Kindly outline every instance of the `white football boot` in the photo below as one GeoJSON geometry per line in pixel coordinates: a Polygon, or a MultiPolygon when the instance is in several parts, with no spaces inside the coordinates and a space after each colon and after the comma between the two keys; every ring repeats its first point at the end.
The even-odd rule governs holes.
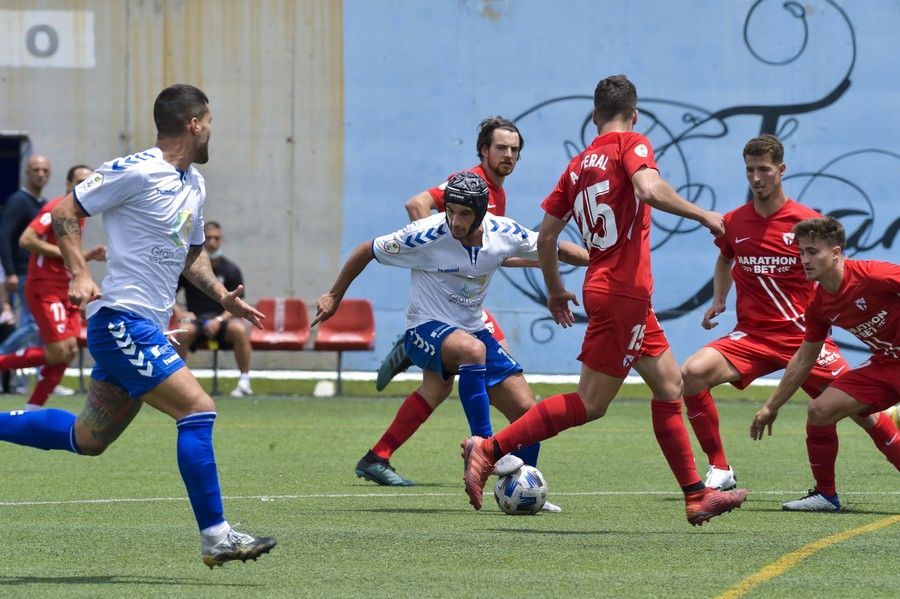
{"type": "Polygon", "coordinates": [[[494,465],[491,473],[501,477],[509,475],[521,468],[524,464],[522,459],[512,454],[507,454],[498,460],[494,465]]]}
{"type": "Polygon", "coordinates": [[[837,495],[829,497],[819,492],[814,489],[810,489],[807,495],[797,500],[784,503],[782,505],[783,510],[788,511],[827,512],[835,512],[841,510],[841,504],[837,495]]]}

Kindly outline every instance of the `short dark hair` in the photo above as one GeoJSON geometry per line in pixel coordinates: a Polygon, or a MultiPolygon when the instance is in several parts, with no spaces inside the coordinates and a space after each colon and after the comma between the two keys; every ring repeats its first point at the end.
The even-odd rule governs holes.
{"type": "Polygon", "coordinates": [[[208,228],[215,228],[221,230],[222,230],[222,228],[220,224],[216,221],[211,220],[204,223],[204,231],[208,228]]]}
{"type": "Polygon", "coordinates": [[[615,75],[606,78],[597,83],[594,94],[594,110],[600,123],[605,123],[617,117],[627,118],[632,115],[637,106],[637,94],[635,85],[624,75],[615,75]]]}
{"type": "Polygon", "coordinates": [[[90,171],[95,170],[84,164],[77,164],[71,167],[70,167],[67,173],[66,177],[66,181],[71,183],[75,178],[75,172],[80,169],[86,169],[90,171]]]}
{"type": "Polygon", "coordinates": [[[499,115],[486,118],[479,123],[476,145],[476,149],[479,160],[483,159],[481,149],[492,144],[493,134],[496,129],[503,129],[517,134],[519,139],[519,156],[524,146],[524,139],[517,127],[513,122],[499,115]]]}
{"type": "Polygon", "coordinates": [[[821,241],[825,243],[830,247],[838,246],[843,250],[846,246],[846,236],[844,228],[840,222],[832,217],[824,217],[820,218],[812,218],[803,220],[795,224],[793,228],[794,235],[797,242],[802,238],[807,239],[814,242],[821,241]]]}
{"type": "Polygon", "coordinates": [[[159,136],[177,136],[183,132],[186,124],[193,118],[201,118],[208,110],[209,100],[205,93],[196,87],[188,84],[174,84],[162,90],[155,100],[153,114],[157,130],[159,136]]]}
{"type": "Polygon", "coordinates": [[[778,165],[783,164],[784,153],[784,149],[783,145],[775,135],[769,134],[763,134],[748,141],[743,150],[743,157],[752,156],[762,157],[768,154],[774,163],[778,165]]]}

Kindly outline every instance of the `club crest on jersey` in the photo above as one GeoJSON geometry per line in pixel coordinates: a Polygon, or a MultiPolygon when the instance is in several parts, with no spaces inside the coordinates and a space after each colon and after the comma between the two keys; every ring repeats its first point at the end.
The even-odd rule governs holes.
{"type": "Polygon", "coordinates": [[[784,232],[782,235],[784,243],[787,245],[792,245],[794,242],[795,238],[795,234],[792,232],[784,232]]]}
{"type": "Polygon", "coordinates": [[[855,304],[858,309],[862,311],[866,310],[867,306],[865,299],[866,298],[860,297],[855,300],[855,304]]]}

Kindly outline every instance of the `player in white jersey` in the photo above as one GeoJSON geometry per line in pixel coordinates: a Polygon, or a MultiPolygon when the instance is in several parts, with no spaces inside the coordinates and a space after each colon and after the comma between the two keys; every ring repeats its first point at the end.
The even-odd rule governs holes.
{"type": "MultiPolygon", "coordinates": [[[[522,368],[487,330],[481,318],[482,304],[493,274],[507,258],[535,259],[537,255],[537,234],[508,218],[487,214],[488,191],[485,181],[474,172],[462,172],[450,178],[444,191],[445,211],[414,222],[400,230],[360,244],[349,256],[331,290],[318,298],[315,325],[333,316],[350,285],[373,258],[384,264],[410,269],[412,280],[406,318],[405,349],[412,362],[423,370],[423,389],[440,389],[452,375],[459,374],[459,396],[471,430],[490,431],[489,405],[493,404],[512,422],[536,403],[522,372],[522,368]]],[[[560,242],[559,257],[570,264],[587,265],[587,250],[569,242],[560,242]]],[[[517,468],[525,461],[533,465],[537,459],[537,445],[522,449],[524,454],[501,465],[498,471],[517,468]]],[[[387,433],[409,438],[418,426],[387,433]]],[[[430,392],[429,396],[443,398],[447,395],[430,392]]]]}
{"type": "Polygon", "coordinates": [[[271,537],[256,538],[233,530],[225,519],[212,442],[215,406],[164,335],[174,301],[178,278],[181,273],[231,313],[246,318],[258,327],[263,315],[240,299],[241,287],[229,293],[213,274],[208,256],[203,251],[203,225],[204,179],[191,163],[207,163],[212,118],[206,95],[194,86],[178,84],[163,89],[154,103],[154,119],[158,130],[157,147],[106,163],[68,194],[52,211],[53,228],[66,266],[72,275],[68,294],[72,303],[87,311],[88,320],[88,347],[95,361],[85,406],[79,416],[56,408],[36,412],[0,414],[0,439],[43,449],[67,450],[80,455],[99,455],[122,433],[145,402],[174,418],[178,429],[177,462],[200,530],[202,559],[210,568],[237,559],[245,561],[269,552],[277,542],[271,537]],[[93,280],[82,255],[79,219],[103,213],[108,240],[107,272],[100,291],[93,280]]]}

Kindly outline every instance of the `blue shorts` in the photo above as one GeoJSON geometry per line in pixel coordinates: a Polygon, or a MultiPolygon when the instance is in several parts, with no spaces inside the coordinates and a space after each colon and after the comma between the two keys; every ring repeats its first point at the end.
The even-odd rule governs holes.
{"type": "Polygon", "coordinates": [[[156,387],[175,372],[184,367],[184,363],[158,326],[146,319],[131,312],[119,311],[104,307],[88,320],[88,348],[95,362],[91,375],[95,380],[113,383],[124,389],[130,396],[137,398],[156,387]]]}
{"type": "MultiPolygon", "coordinates": [[[[442,364],[441,349],[443,342],[457,327],[436,321],[430,321],[406,331],[404,339],[404,348],[412,363],[424,370],[430,370],[439,374],[445,379],[451,378],[455,373],[445,373],[442,364]]],[[[521,365],[506,352],[486,328],[471,334],[484,343],[486,350],[486,387],[490,388],[512,375],[523,371],[521,365]]]]}

